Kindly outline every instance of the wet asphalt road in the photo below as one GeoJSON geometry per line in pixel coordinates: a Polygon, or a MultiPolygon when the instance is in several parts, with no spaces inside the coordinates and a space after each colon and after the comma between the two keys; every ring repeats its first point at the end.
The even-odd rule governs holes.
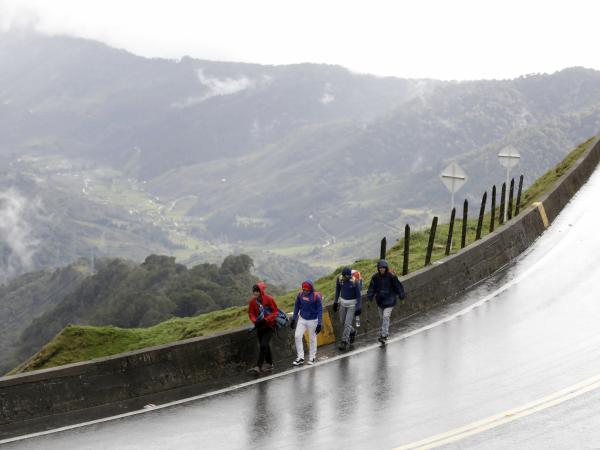
{"type": "MultiPolygon", "coordinates": [[[[324,361],[316,366],[217,395],[160,410],[5,445],[7,449],[67,449],[326,448],[391,448],[423,439],[511,409],[548,395],[600,373],[600,211],[600,172],[596,172],[552,226],[515,264],[463,295],[456,303],[416,319],[395,332],[395,340],[384,348],[375,347],[346,358],[324,361]],[[437,322],[435,326],[415,333],[420,327],[437,322]],[[412,329],[413,335],[401,337],[412,329]]],[[[515,421],[450,444],[447,448],[600,448],[600,389],[515,421]]]]}

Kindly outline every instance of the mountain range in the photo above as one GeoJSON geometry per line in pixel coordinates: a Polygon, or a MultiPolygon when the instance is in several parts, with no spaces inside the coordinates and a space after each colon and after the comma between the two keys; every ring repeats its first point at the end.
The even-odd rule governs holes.
{"type": "Polygon", "coordinates": [[[393,240],[401,235],[405,223],[422,226],[434,215],[449,214],[449,196],[438,175],[450,161],[458,162],[470,177],[458,196],[477,203],[484,191],[505,180],[506,170],[497,163],[496,154],[509,144],[521,152],[521,162],[514,174],[524,173],[526,185],[561,159],[568,150],[600,130],[600,71],[573,67],[553,74],[530,74],[511,80],[450,82],[424,79],[383,78],[351,72],[339,66],[316,64],[273,66],[200,60],[187,57],[178,60],[148,59],[92,41],[67,37],[8,33],[0,36],[0,205],[1,226],[0,259],[7,279],[28,269],[63,265],[85,255],[116,256],[142,261],[150,252],[172,255],[185,264],[220,261],[229,253],[246,253],[254,257],[257,275],[292,287],[305,275],[315,276],[340,263],[376,254],[379,239],[384,235],[393,240]]]}

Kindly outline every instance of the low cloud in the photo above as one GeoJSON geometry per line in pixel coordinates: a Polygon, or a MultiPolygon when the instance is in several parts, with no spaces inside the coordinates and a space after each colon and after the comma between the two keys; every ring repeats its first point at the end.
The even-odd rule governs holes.
{"type": "Polygon", "coordinates": [[[212,97],[232,95],[245,90],[256,87],[259,84],[264,84],[269,82],[270,78],[266,77],[260,82],[245,77],[235,78],[219,78],[206,76],[203,69],[197,69],[196,74],[201,84],[207,88],[207,92],[199,96],[190,96],[181,101],[176,102],[171,104],[172,107],[179,108],[186,108],[202,102],[212,97]]]}
{"type": "Polygon", "coordinates": [[[324,93],[320,100],[321,103],[325,105],[326,105],[334,101],[335,99],[336,98],[332,95],[328,93],[324,93]]]}
{"type": "Polygon", "coordinates": [[[248,88],[253,87],[254,83],[249,79],[245,77],[237,78],[239,79],[227,78],[222,79],[209,77],[204,75],[203,69],[197,69],[197,75],[200,83],[207,87],[210,91],[206,94],[206,98],[216,96],[231,95],[244,90],[248,88]]]}
{"type": "Polygon", "coordinates": [[[30,202],[13,188],[5,191],[0,191],[0,241],[2,245],[0,245],[0,260],[2,275],[0,275],[0,282],[16,274],[32,267],[33,258],[38,242],[32,235],[32,230],[26,219],[28,213],[40,207],[36,202],[30,202]]]}
{"type": "Polygon", "coordinates": [[[332,87],[331,83],[326,83],[324,91],[319,101],[324,105],[326,105],[334,101],[335,100],[335,96],[331,93],[332,87]]]}
{"type": "Polygon", "coordinates": [[[0,0],[0,32],[5,32],[9,31],[16,32],[38,30],[41,22],[39,14],[31,7],[24,5],[20,5],[13,1],[12,2],[0,0]]]}

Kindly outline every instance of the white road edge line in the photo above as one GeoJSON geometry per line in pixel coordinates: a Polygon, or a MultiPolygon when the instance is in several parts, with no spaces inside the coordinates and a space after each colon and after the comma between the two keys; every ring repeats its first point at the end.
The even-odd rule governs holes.
{"type": "MultiPolygon", "coordinates": [[[[149,409],[143,409],[95,420],[30,434],[15,437],[0,441],[0,445],[4,444],[61,432],[111,421],[170,407],[241,389],[256,384],[281,377],[298,371],[305,370],[355,355],[380,347],[380,344],[373,344],[344,354],[335,356],[319,362],[312,366],[304,366],[300,368],[296,368],[232,386],[203,394],[159,405],[149,409]]],[[[461,316],[482,305],[510,288],[525,278],[543,262],[548,256],[556,251],[565,239],[561,239],[558,244],[554,246],[535,263],[520,275],[478,301],[457,312],[431,324],[393,338],[388,341],[390,343],[406,339],[417,334],[424,332],[444,324],[461,316]]],[[[526,256],[527,251],[520,256],[526,256]]]]}
{"type": "Polygon", "coordinates": [[[398,447],[394,450],[421,450],[430,449],[445,445],[505,424],[557,405],[571,399],[593,390],[600,388],[600,375],[596,375],[588,379],[556,392],[547,396],[507,411],[437,435],[409,444],[398,447]]]}

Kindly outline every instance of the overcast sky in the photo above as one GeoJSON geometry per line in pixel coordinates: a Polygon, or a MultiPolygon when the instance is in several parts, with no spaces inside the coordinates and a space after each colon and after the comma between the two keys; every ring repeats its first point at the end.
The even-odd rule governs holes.
{"type": "Polygon", "coordinates": [[[340,64],[356,72],[412,78],[423,77],[450,80],[509,78],[531,73],[551,73],[566,67],[579,66],[600,69],[597,23],[600,17],[600,2],[595,0],[542,1],[532,0],[427,1],[384,0],[197,0],[0,0],[0,29],[30,27],[46,33],[61,33],[96,39],[143,56],[178,58],[185,55],[203,59],[279,64],[310,62],[340,64]]]}

